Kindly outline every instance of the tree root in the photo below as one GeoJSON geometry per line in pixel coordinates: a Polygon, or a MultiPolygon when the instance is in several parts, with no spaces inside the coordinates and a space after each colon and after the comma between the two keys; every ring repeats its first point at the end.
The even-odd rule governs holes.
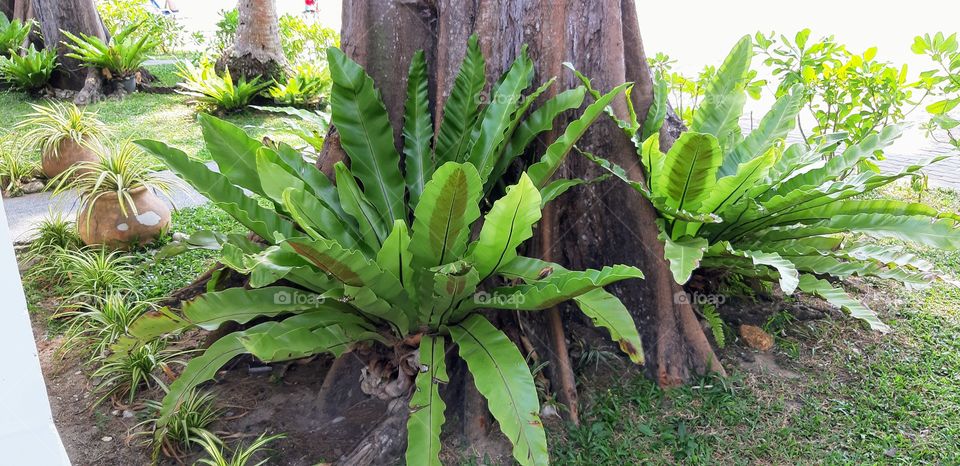
{"type": "Polygon", "coordinates": [[[346,466],[386,465],[400,464],[403,451],[406,445],[406,423],[409,416],[409,395],[393,399],[389,404],[383,420],[358,443],[351,452],[340,457],[335,464],[346,466]]]}

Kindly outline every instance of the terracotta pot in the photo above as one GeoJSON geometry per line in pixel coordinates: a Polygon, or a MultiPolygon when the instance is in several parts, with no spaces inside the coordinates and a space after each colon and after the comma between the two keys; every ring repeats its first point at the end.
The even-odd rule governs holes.
{"type": "Polygon", "coordinates": [[[87,161],[96,162],[99,158],[91,149],[69,138],[60,141],[57,152],[49,151],[42,155],[42,170],[45,176],[51,179],[67,170],[76,163],[87,161]]]}
{"type": "Polygon", "coordinates": [[[137,215],[127,206],[125,216],[121,209],[117,194],[111,193],[100,197],[91,206],[82,208],[78,213],[77,224],[81,238],[86,245],[103,245],[116,249],[129,249],[134,246],[141,246],[154,240],[169,226],[171,213],[166,203],[150,190],[144,187],[138,187],[130,193],[136,207],[137,215]]]}

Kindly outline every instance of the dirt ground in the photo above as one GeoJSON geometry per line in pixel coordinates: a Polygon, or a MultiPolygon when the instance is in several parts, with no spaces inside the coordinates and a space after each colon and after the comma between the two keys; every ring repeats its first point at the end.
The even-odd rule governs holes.
{"type": "MultiPolygon", "coordinates": [[[[362,435],[376,425],[385,410],[385,403],[364,395],[358,391],[341,394],[349,416],[322,416],[315,400],[330,362],[330,358],[317,358],[305,363],[295,363],[288,366],[277,365],[267,372],[261,372],[262,366],[249,359],[241,358],[219,374],[217,380],[205,387],[216,395],[216,405],[223,409],[224,416],[210,427],[222,438],[248,442],[265,432],[269,434],[283,433],[287,437],[270,444],[272,458],[269,464],[300,466],[323,464],[347,452],[362,435]]],[[[92,370],[75,357],[62,358],[56,353],[61,338],[48,339],[43,323],[34,323],[34,330],[54,419],[70,459],[75,466],[125,466],[150,464],[151,448],[145,444],[147,436],[137,436],[137,424],[145,418],[145,410],[143,404],[125,405],[107,401],[95,408],[90,408],[96,397],[90,393],[94,386],[89,376],[92,370]]],[[[160,461],[161,465],[192,464],[200,454],[196,447],[190,454],[179,459],[165,458],[160,461]]],[[[142,399],[161,399],[161,392],[157,389],[143,393],[142,399]]]]}

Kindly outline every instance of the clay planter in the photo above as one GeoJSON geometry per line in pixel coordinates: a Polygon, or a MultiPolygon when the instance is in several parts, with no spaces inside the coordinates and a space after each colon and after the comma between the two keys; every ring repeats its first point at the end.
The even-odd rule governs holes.
{"type": "Polygon", "coordinates": [[[73,140],[68,138],[61,141],[58,148],[58,154],[50,152],[42,154],[42,171],[47,178],[51,179],[62,173],[77,163],[86,161],[95,162],[98,160],[98,156],[89,148],[78,143],[73,140]]]}
{"type": "Polygon", "coordinates": [[[141,246],[154,240],[168,227],[171,216],[170,210],[164,201],[151,191],[144,187],[139,187],[130,192],[138,214],[136,214],[127,206],[127,216],[122,213],[116,192],[99,197],[89,208],[83,208],[78,212],[77,225],[82,241],[88,245],[103,245],[116,249],[129,249],[134,246],[141,246]]]}

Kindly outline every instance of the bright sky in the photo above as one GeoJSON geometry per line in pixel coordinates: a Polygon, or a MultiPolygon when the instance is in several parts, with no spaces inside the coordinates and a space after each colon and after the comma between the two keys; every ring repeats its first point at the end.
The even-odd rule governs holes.
{"type": "MultiPolygon", "coordinates": [[[[957,32],[960,28],[960,0],[916,0],[908,5],[876,0],[804,0],[800,1],[766,0],[686,0],[679,8],[675,2],[638,1],[638,12],[647,53],[664,52],[678,60],[677,69],[691,74],[706,64],[718,64],[737,40],[743,34],[752,34],[758,30],[783,32],[791,36],[797,31],[806,27],[813,29],[813,38],[823,34],[832,34],[855,51],[862,51],[872,46],[879,46],[878,58],[899,64],[906,63],[914,74],[929,67],[923,57],[913,55],[909,49],[914,36],[927,32],[957,32]]],[[[191,29],[211,32],[218,17],[217,11],[235,6],[236,0],[179,0],[181,16],[191,29]]],[[[318,21],[339,31],[342,10],[340,0],[316,0],[319,7],[318,21]]],[[[303,0],[276,0],[280,14],[303,12],[303,0]]]]}

